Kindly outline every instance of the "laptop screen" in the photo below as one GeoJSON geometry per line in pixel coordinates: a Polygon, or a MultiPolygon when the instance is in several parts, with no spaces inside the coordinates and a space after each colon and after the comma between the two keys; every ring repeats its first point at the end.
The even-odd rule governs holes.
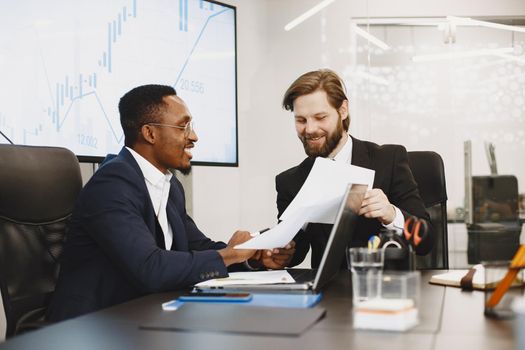
{"type": "Polygon", "coordinates": [[[337,274],[340,268],[342,259],[344,258],[346,248],[350,242],[359,216],[358,213],[368,185],[353,184],[348,186],[340,207],[333,227],[328,240],[313,286],[313,290],[317,292],[337,274]]]}

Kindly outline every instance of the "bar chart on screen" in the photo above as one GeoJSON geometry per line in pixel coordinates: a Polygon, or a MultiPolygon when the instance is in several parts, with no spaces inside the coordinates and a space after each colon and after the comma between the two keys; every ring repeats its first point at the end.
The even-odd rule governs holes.
{"type": "MultiPolygon", "coordinates": [[[[0,29],[4,34],[0,39],[0,72],[3,82],[0,86],[0,131],[16,144],[64,146],[81,156],[102,157],[109,153],[117,153],[122,146],[124,137],[117,108],[120,97],[134,87],[145,84],[160,84],[173,86],[190,108],[201,139],[194,152],[194,160],[204,162],[237,163],[236,96],[235,8],[202,0],[179,0],[170,2],[162,0],[80,1],[52,0],[44,3],[34,0],[22,0],[23,6],[0,5],[0,29]]],[[[8,142],[1,138],[0,143],[8,142]]]]}

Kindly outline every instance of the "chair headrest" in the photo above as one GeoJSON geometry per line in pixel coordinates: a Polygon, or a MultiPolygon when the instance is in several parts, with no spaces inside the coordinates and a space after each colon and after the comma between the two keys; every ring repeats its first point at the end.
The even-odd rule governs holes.
{"type": "Polygon", "coordinates": [[[81,175],[78,160],[72,152],[65,148],[32,146],[8,145],[0,145],[0,217],[12,221],[27,224],[42,224],[56,221],[68,216],[72,212],[75,201],[82,187],[81,175]]]}
{"type": "Polygon", "coordinates": [[[420,194],[427,208],[442,202],[446,202],[447,197],[444,166],[442,158],[438,153],[431,151],[413,151],[408,153],[409,165],[415,180],[417,182],[420,194]]]}

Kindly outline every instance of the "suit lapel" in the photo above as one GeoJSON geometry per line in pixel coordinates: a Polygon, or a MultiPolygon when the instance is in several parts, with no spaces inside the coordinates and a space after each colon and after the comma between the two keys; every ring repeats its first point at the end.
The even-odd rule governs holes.
{"type": "Polygon", "coordinates": [[[362,167],[370,169],[371,167],[371,162],[369,153],[365,143],[351,136],[352,140],[352,159],[351,164],[362,167]]]}
{"type": "Polygon", "coordinates": [[[140,189],[143,193],[146,193],[148,199],[145,205],[149,216],[144,218],[147,225],[152,235],[156,242],[159,247],[165,249],[164,237],[153,208],[151,201],[150,195],[145,182],[143,173],[139,166],[134,157],[126,147],[123,147],[119,153],[117,158],[120,158],[125,162],[129,164],[139,175],[142,180],[136,184],[140,189]]]}
{"type": "Polygon", "coordinates": [[[170,250],[189,251],[188,240],[184,223],[184,210],[180,208],[178,204],[182,201],[182,195],[176,185],[172,182],[170,190],[170,197],[169,197],[166,210],[167,210],[167,214],[168,220],[171,226],[173,235],[173,242],[172,247],[169,247],[170,250]]]}
{"type": "Polygon", "coordinates": [[[375,170],[374,182],[372,187],[374,188],[379,187],[378,173],[376,163],[372,164],[372,156],[369,151],[369,148],[366,143],[360,140],[356,139],[352,137],[353,142],[352,155],[352,159],[351,164],[369,169],[375,170]]]}
{"type": "Polygon", "coordinates": [[[290,184],[291,186],[291,192],[294,198],[295,197],[308,177],[316,158],[314,157],[308,157],[298,166],[296,175],[290,184]]]}
{"type": "MultiPolygon", "coordinates": [[[[119,153],[117,157],[121,157],[126,163],[130,164],[135,171],[142,177],[140,178],[145,178],[140,167],[136,161],[134,157],[126,147],[123,147],[119,153]]],[[[147,192],[147,188],[145,183],[144,180],[140,187],[143,187],[147,192]]]]}
{"type": "Polygon", "coordinates": [[[302,183],[304,183],[309,175],[310,172],[315,162],[316,157],[308,157],[299,165],[298,170],[298,174],[302,183]]]}
{"type": "MultiPolygon", "coordinates": [[[[141,190],[146,193],[149,200],[148,205],[148,210],[151,216],[152,220],[146,220],[146,223],[158,246],[161,248],[170,250],[172,248],[176,247],[177,250],[181,250],[188,251],[188,245],[184,225],[176,207],[177,206],[171,203],[174,195],[177,201],[182,200],[182,194],[178,193],[176,186],[172,183],[170,190],[170,196],[167,205],[167,213],[168,221],[171,226],[173,234],[173,242],[172,247],[165,247],[164,236],[157,218],[154,211],[145,181],[141,181],[140,183],[137,183],[141,190]]],[[[144,176],[138,164],[132,154],[124,147],[123,147],[118,156],[122,158],[125,162],[129,163],[140,176],[143,180],[144,176]]]]}

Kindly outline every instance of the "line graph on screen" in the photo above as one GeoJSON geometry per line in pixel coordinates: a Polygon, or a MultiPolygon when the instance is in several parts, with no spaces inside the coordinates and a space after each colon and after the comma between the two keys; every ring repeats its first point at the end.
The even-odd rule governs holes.
{"type": "MultiPolygon", "coordinates": [[[[0,129],[16,143],[66,146],[79,155],[103,157],[108,153],[117,153],[124,142],[116,106],[121,95],[133,87],[147,83],[159,83],[173,86],[190,107],[198,125],[209,125],[210,129],[223,128],[222,137],[209,137],[195,152],[195,159],[202,162],[237,163],[236,139],[235,12],[231,7],[200,0],[179,0],[166,7],[166,2],[129,0],[110,6],[99,0],[100,9],[88,5],[72,6],[62,0],[55,0],[52,5],[44,6],[34,1],[25,1],[35,5],[31,17],[21,10],[11,16],[25,18],[15,24],[7,19],[3,25],[13,33],[0,49],[0,73],[8,79],[0,88],[0,129]],[[22,60],[26,69],[14,68],[22,60]],[[57,13],[53,4],[62,5],[57,13]]],[[[201,128],[203,134],[216,134],[201,128]]]]}

